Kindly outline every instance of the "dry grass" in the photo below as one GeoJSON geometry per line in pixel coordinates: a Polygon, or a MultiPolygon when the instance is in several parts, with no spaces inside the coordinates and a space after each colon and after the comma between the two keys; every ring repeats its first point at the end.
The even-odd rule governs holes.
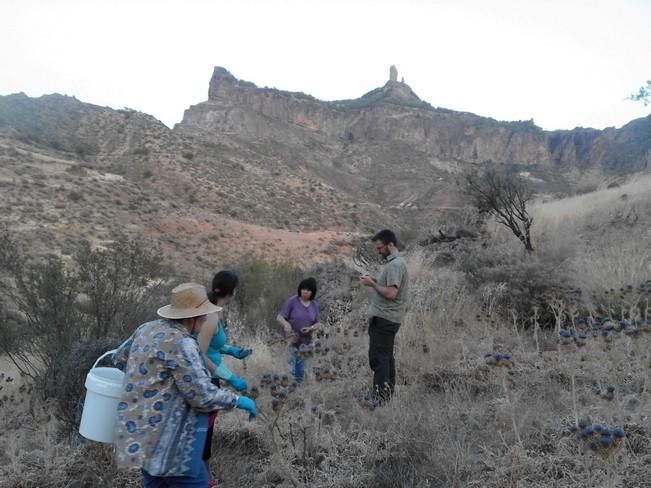
{"type": "Polygon", "coordinates": [[[639,175],[627,183],[615,188],[607,188],[583,195],[538,205],[531,210],[536,223],[535,238],[547,251],[565,249],[565,254],[569,259],[568,266],[575,279],[575,284],[589,290],[621,287],[642,282],[651,275],[651,222],[649,218],[651,206],[651,175],[639,175]]]}
{"type": "MultiPolygon", "coordinates": [[[[629,182],[613,188],[603,188],[590,193],[548,202],[538,202],[532,206],[531,213],[534,219],[532,238],[537,254],[550,262],[563,265],[573,284],[591,291],[625,286],[642,282],[651,275],[651,174],[634,176],[629,182]]],[[[493,241],[515,253],[522,252],[521,245],[506,228],[490,221],[488,229],[493,241]]]]}
{"type": "MultiPolygon", "coordinates": [[[[613,332],[610,342],[590,333],[584,347],[558,345],[556,332],[525,328],[525,324],[479,312],[501,290],[484,288],[472,292],[462,272],[434,266],[436,251],[419,250],[410,254],[411,293],[410,310],[400,330],[396,348],[398,383],[395,397],[388,406],[374,409],[364,398],[370,388],[364,310],[367,300],[366,290],[352,292],[353,310],[339,314],[322,344],[331,350],[309,359],[306,383],[289,394],[278,410],[273,408],[269,389],[260,390],[258,419],[250,423],[241,412],[219,414],[211,469],[222,481],[222,487],[450,487],[643,487],[647,482],[651,451],[650,332],[635,337],[613,332]],[[625,429],[627,436],[620,450],[606,459],[587,452],[566,430],[571,423],[588,414],[594,420],[625,429]],[[510,369],[486,365],[484,355],[489,352],[511,353],[515,365],[510,369]],[[335,380],[317,380],[316,368],[337,370],[335,380]],[[596,393],[614,384],[615,396],[611,401],[596,393]]],[[[116,472],[108,448],[85,442],[67,444],[54,437],[46,406],[36,406],[35,417],[29,416],[26,399],[22,405],[6,404],[0,408],[0,427],[3,431],[0,470],[0,487],[73,486],[139,486],[138,475],[116,472]]],[[[595,290],[650,278],[648,247],[611,239],[567,244],[571,251],[559,257],[576,273],[575,281],[595,290]]],[[[246,337],[242,317],[235,313],[230,317],[232,338],[255,350],[244,366],[233,362],[232,367],[257,387],[264,373],[288,374],[288,348],[268,331],[246,337]]],[[[606,226],[609,218],[608,207],[595,207],[573,222],[575,229],[589,229],[588,222],[599,222],[606,226]]],[[[567,224],[550,216],[561,214],[556,206],[538,208],[558,230],[567,224]]],[[[541,242],[539,253],[558,253],[551,240],[541,242]]],[[[637,300],[638,314],[647,319],[650,310],[637,300]]],[[[496,234],[496,241],[511,247],[507,235],[496,234]]],[[[631,227],[632,235],[640,236],[645,230],[638,225],[631,227]]],[[[594,301],[572,310],[594,310],[594,301]]],[[[641,193],[636,205],[647,205],[641,193]]],[[[617,236],[606,227],[601,232],[617,236]]],[[[633,195],[634,182],[626,190],[633,195]]]]}
{"type": "MultiPolygon", "coordinates": [[[[223,486],[364,486],[373,487],[478,486],[491,487],[512,486],[574,486],[585,484],[588,477],[586,462],[595,463],[590,475],[596,487],[604,485],[612,476],[616,486],[633,486],[645,476],[643,463],[651,458],[647,417],[651,404],[645,378],[648,374],[648,335],[636,343],[623,336],[607,347],[596,339],[581,350],[537,352],[531,337],[509,326],[491,327],[466,317],[471,300],[454,276],[443,275],[432,285],[431,303],[441,311],[431,315],[410,313],[399,335],[398,358],[399,384],[393,403],[386,408],[369,411],[357,398],[367,390],[370,377],[365,360],[366,337],[351,326],[347,336],[336,332],[328,341],[337,353],[311,359],[307,383],[291,395],[278,412],[271,409],[269,392],[264,391],[258,401],[260,417],[249,423],[237,412],[220,415],[215,440],[215,454],[211,468],[223,481],[223,486]],[[585,415],[622,426],[634,434],[616,462],[586,459],[572,439],[562,435],[573,417],[585,415]],[[483,353],[491,350],[511,351],[517,363],[510,374],[503,368],[490,368],[484,364],[483,353]],[[339,363],[340,379],[331,382],[315,381],[314,367],[339,363]],[[611,403],[593,394],[594,386],[617,384],[617,398],[611,403]],[[422,344],[428,344],[430,352],[424,353],[422,344]],[[571,389],[573,376],[577,390],[571,389]]],[[[99,486],[117,478],[124,487],[139,486],[138,476],[115,472],[108,448],[87,443],[70,445],[56,441],[51,424],[36,422],[26,413],[20,414],[14,409],[3,409],[3,457],[1,486],[99,486]]],[[[285,372],[286,347],[251,338],[255,351],[243,373],[253,381],[266,371],[285,372]]],[[[37,410],[36,419],[43,419],[43,410],[37,410]]]]}
{"type": "Polygon", "coordinates": [[[604,188],[585,194],[544,203],[539,203],[533,207],[532,213],[536,222],[543,225],[576,227],[577,224],[584,225],[589,224],[594,218],[599,219],[611,214],[615,211],[639,204],[648,205],[651,192],[651,174],[641,174],[633,177],[627,183],[611,188],[604,188]]]}
{"type": "Polygon", "coordinates": [[[576,283],[588,291],[597,291],[612,288],[617,289],[631,285],[636,286],[651,277],[651,246],[646,242],[635,239],[617,243],[607,244],[597,249],[591,249],[573,259],[570,266],[576,277],[576,283]]]}

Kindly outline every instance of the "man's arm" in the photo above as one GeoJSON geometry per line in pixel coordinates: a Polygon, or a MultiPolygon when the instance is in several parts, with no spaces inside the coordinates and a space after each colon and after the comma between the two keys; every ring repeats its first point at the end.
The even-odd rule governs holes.
{"type": "Polygon", "coordinates": [[[384,286],[380,285],[372,278],[368,276],[363,276],[361,279],[362,284],[368,287],[372,288],[379,294],[383,297],[389,300],[393,300],[397,297],[399,290],[397,285],[388,286],[384,286]]]}

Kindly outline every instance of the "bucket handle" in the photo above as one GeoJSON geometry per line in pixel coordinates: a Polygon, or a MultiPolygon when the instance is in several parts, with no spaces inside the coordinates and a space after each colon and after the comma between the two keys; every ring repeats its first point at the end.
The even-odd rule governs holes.
{"type": "Polygon", "coordinates": [[[107,356],[110,355],[114,354],[117,350],[118,349],[113,349],[115,350],[110,350],[101,355],[95,362],[92,368],[90,369],[95,369],[100,361],[107,356]]]}

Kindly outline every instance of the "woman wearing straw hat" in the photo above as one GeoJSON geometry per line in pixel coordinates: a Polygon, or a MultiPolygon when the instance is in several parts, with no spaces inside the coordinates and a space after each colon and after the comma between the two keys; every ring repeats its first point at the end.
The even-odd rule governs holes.
{"type": "Polygon", "coordinates": [[[199,332],[208,315],[222,309],[209,301],[204,286],[194,283],[184,283],[173,289],[170,304],[158,310],[159,319],[142,325],[119,347],[113,357],[114,364],[125,372],[124,389],[119,405],[115,441],[116,459],[119,467],[141,469],[145,488],[162,487],[207,487],[209,475],[201,458],[206,439],[209,413],[215,410],[238,408],[248,411],[251,418],[256,416],[256,404],[249,398],[220,389],[211,383],[211,378],[205,367],[196,341],[192,335],[199,332]]]}

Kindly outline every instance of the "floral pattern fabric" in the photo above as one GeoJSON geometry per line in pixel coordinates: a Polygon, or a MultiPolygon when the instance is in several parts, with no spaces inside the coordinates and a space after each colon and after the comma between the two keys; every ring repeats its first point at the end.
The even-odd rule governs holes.
{"type": "Polygon", "coordinates": [[[208,422],[208,413],[218,409],[229,409],[235,406],[237,399],[235,394],[218,388],[214,385],[201,357],[197,342],[179,323],[164,318],[141,325],[113,354],[113,363],[125,372],[123,392],[117,408],[118,414],[115,438],[116,459],[119,467],[141,469],[154,476],[196,476],[201,468],[201,456],[206,437],[208,422]]]}

